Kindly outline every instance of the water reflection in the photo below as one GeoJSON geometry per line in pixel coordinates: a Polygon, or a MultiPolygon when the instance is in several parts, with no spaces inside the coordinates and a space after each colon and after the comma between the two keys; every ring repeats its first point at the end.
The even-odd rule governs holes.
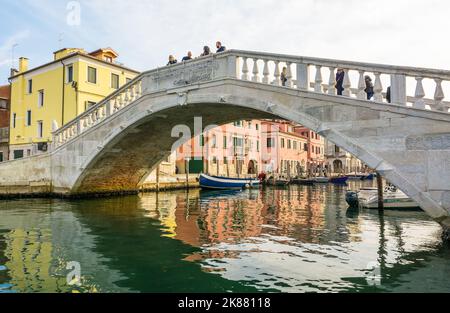
{"type": "Polygon", "coordinates": [[[449,248],[440,243],[440,227],[421,212],[405,212],[349,211],[345,202],[345,187],[325,185],[316,187],[294,186],[287,189],[268,189],[237,192],[206,192],[198,191],[162,193],[120,198],[76,201],[72,202],[52,200],[26,200],[2,202],[0,213],[0,292],[48,291],[53,292],[189,292],[270,291],[294,292],[347,291],[450,291],[450,284],[444,279],[450,275],[449,248]],[[82,268],[82,286],[67,286],[65,265],[71,261],[78,261],[82,268]],[[375,268],[369,271],[367,266],[376,264],[375,268]]]}

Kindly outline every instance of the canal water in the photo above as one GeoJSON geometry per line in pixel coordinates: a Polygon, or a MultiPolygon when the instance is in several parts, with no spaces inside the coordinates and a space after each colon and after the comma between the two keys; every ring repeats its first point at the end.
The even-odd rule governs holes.
{"type": "Polygon", "coordinates": [[[387,211],[381,215],[377,211],[348,209],[345,200],[345,190],[359,188],[362,182],[354,182],[349,187],[328,185],[316,186],[293,186],[283,189],[250,190],[239,192],[206,192],[197,190],[170,192],[115,198],[71,201],[50,199],[26,199],[0,202],[0,292],[450,292],[450,246],[441,242],[441,228],[421,211],[387,211]]]}

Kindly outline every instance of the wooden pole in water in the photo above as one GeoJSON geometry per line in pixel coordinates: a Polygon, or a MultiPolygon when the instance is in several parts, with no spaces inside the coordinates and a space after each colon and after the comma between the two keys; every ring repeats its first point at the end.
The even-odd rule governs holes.
{"type": "Polygon", "coordinates": [[[185,159],[185,166],[186,182],[186,189],[189,189],[189,159],[185,159]]]}
{"type": "Polygon", "coordinates": [[[160,187],[160,165],[158,165],[156,171],[156,188],[159,193],[160,187]]]}
{"type": "Polygon", "coordinates": [[[383,188],[383,184],[382,177],[378,172],[377,175],[377,180],[378,198],[378,209],[381,211],[385,210],[384,209],[383,188]]]}

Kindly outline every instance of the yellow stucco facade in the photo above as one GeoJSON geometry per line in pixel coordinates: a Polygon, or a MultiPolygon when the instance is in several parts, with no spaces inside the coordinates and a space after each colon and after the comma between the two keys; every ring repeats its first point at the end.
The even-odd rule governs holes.
{"type": "Polygon", "coordinates": [[[11,104],[10,159],[15,159],[32,155],[45,151],[46,143],[50,142],[53,127],[60,127],[76,117],[83,112],[91,105],[100,101],[140,73],[115,63],[117,55],[112,49],[108,48],[88,53],[82,49],[63,49],[54,53],[54,60],[44,65],[28,70],[28,60],[22,57],[19,62],[19,70],[10,78],[11,84],[11,104]]]}

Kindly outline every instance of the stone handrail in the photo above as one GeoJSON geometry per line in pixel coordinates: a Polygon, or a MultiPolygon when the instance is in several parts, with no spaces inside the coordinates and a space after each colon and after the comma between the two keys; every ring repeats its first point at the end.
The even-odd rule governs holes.
{"type": "Polygon", "coordinates": [[[236,79],[277,86],[321,93],[336,96],[336,88],[328,88],[336,85],[336,70],[341,67],[345,73],[343,85],[343,96],[355,98],[359,100],[367,100],[367,95],[364,91],[366,87],[364,77],[368,73],[372,73],[375,77],[373,102],[385,102],[385,90],[382,84],[381,75],[390,75],[391,103],[395,105],[406,105],[411,102],[415,108],[426,109],[448,112],[450,106],[449,102],[444,102],[443,81],[450,81],[450,71],[442,70],[366,63],[256,52],[251,51],[231,50],[225,52],[195,59],[190,61],[155,69],[142,73],[134,79],[59,129],[53,132],[53,148],[57,148],[81,134],[86,130],[112,116],[146,94],[204,82],[227,78],[236,79]],[[426,99],[423,84],[423,79],[433,79],[435,84],[435,91],[432,99],[426,99]],[[416,82],[416,87],[414,95],[407,95],[406,77],[414,78],[416,82]],[[322,68],[328,68],[329,77],[328,84],[324,84],[322,76],[322,68]],[[359,78],[357,86],[352,87],[350,75],[356,72],[359,78]],[[310,68],[315,68],[315,74],[314,81],[310,79],[310,68]],[[286,81],[282,83],[282,74],[281,67],[286,67],[285,77],[286,81]]]}
{"type": "Polygon", "coordinates": [[[341,67],[345,73],[342,96],[353,97],[350,75],[356,72],[359,77],[357,87],[356,98],[360,100],[367,100],[367,95],[364,91],[366,87],[364,77],[367,73],[371,73],[375,76],[373,101],[378,102],[384,102],[383,92],[391,86],[391,103],[398,105],[405,105],[410,101],[416,109],[429,109],[446,112],[450,109],[449,103],[442,101],[445,97],[442,85],[443,81],[450,81],[450,71],[444,70],[378,64],[295,56],[247,51],[233,50],[228,51],[243,63],[238,70],[238,79],[306,90],[310,90],[311,80],[313,85],[312,91],[336,96],[336,88],[330,88],[324,89],[322,74],[322,69],[327,67],[329,72],[328,86],[336,86],[336,70],[341,67]],[[426,99],[423,83],[424,78],[434,80],[435,90],[432,99],[426,99]],[[407,95],[407,78],[412,78],[416,80],[416,86],[414,95],[407,95]],[[382,84],[381,75],[390,75],[390,83],[385,90],[382,84]],[[282,83],[280,66],[286,67],[286,82],[282,83]],[[315,67],[315,76],[313,81],[310,77],[310,68],[315,67]],[[294,71],[292,65],[296,65],[294,71]]]}
{"type": "MultiPolygon", "coordinates": [[[[94,105],[74,119],[60,128],[55,130],[52,135],[52,145],[53,149],[60,147],[93,126],[107,119],[140,98],[146,93],[155,92],[179,86],[183,86],[202,81],[212,80],[217,73],[208,72],[208,68],[213,69],[218,65],[213,63],[220,55],[211,55],[209,56],[200,58],[170,66],[153,69],[142,73],[126,84],[98,103],[94,105]],[[197,77],[191,73],[194,69],[205,72],[210,75],[197,77]],[[190,71],[190,77],[184,77],[183,72],[190,71]]],[[[221,77],[226,76],[222,73],[221,77]]]]}
{"type": "Polygon", "coordinates": [[[131,103],[141,97],[142,93],[141,87],[142,81],[142,74],[131,81],[98,103],[94,105],[74,119],[62,127],[53,132],[53,139],[52,144],[55,149],[60,146],[79,135],[85,130],[97,124],[131,103]]]}

